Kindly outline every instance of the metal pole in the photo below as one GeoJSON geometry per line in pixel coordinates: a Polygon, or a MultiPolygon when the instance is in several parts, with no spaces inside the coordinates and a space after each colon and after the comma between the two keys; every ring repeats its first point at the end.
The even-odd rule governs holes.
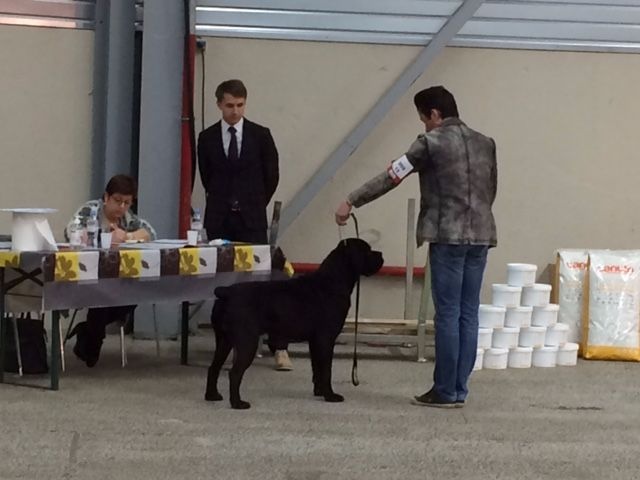
{"type": "Polygon", "coordinates": [[[409,319],[413,317],[411,310],[412,309],[413,279],[414,256],[415,250],[415,199],[412,198],[408,200],[407,211],[407,227],[406,250],[406,262],[405,287],[404,320],[409,319]]]}
{"type": "Polygon", "coordinates": [[[189,302],[182,302],[181,330],[181,365],[188,365],[188,347],[189,325],[189,302]]]}

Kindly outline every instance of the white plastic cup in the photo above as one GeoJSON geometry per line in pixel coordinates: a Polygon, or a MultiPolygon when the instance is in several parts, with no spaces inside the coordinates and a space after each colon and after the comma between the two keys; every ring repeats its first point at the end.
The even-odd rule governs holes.
{"type": "Polygon", "coordinates": [[[577,362],[578,349],[579,347],[577,343],[567,343],[558,349],[557,362],[557,366],[576,366],[577,362]]]}
{"type": "Polygon", "coordinates": [[[478,334],[478,349],[486,349],[491,348],[492,344],[492,340],[493,328],[484,328],[480,327],[478,334]]]}
{"type": "Polygon", "coordinates": [[[506,311],[504,307],[500,306],[481,304],[479,307],[478,315],[479,325],[480,328],[496,328],[504,326],[505,311],[506,311]]]}
{"type": "Polygon", "coordinates": [[[550,301],[551,285],[545,284],[535,284],[533,285],[522,287],[521,305],[540,307],[548,305],[550,301]]]}
{"type": "Polygon", "coordinates": [[[508,368],[530,368],[532,363],[532,359],[533,347],[517,347],[510,350],[508,356],[508,368]]]}
{"type": "Polygon", "coordinates": [[[529,327],[524,327],[520,329],[518,344],[522,347],[533,347],[538,348],[544,346],[546,337],[546,327],[531,326],[529,327]]]}
{"type": "Polygon", "coordinates": [[[109,249],[111,248],[112,238],[112,232],[101,232],[100,237],[100,244],[102,249],[109,249]]]}
{"type": "Polygon", "coordinates": [[[559,304],[551,304],[541,307],[534,307],[531,320],[531,325],[534,326],[548,327],[557,323],[559,308],[559,304]]]}
{"type": "Polygon", "coordinates": [[[504,326],[507,327],[516,327],[520,328],[525,327],[529,327],[531,323],[531,319],[533,310],[533,307],[529,306],[518,306],[514,307],[507,307],[506,312],[504,326]]]}
{"type": "Polygon", "coordinates": [[[519,328],[511,327],[504,327],[502,328],[497,328],[493,330],[492,345],[493,348],[504,348],[509,349],[518,347],[519,328]]]}
{"type": "Polygon", "coordinates": [[[548,327],[546,332],[545,343],[546,346],[562,346],[567,343],[567,339],[569,331],[569,326],[565,324],[557,323],[548,327]]]}
{"type": "Polygon", "coordinates": [[[492,304],[495,306],[501,306],[506,307],[519,306],[521,302],[522,287],[511,286],[504,284],[492,284],[492,304]]]}
{"type": "Polygon", "coordinates": [[[537,265],[533,264],[515,263],[510,263],[506,265],[508,270],[507,275],[507,284],[511,286],[529,286],[535,283],[537,269],[537,265]]]}
{"type": "Polygon", "coordinates": [[[485,350],[483,357],[483,369],[506,369],[507,367],[509,350],[501,348],[493,348],[485,350]]]}
{"type": "Polygon", "coordinates": [[[535,348],[533,349],[532,360],[532,366],[537,367],[555,367],[557,363],[558,347],[544,346],[546,347],[535,348]]]}
{"type": "Polygon", "coordinates": [[[197,246],[198,242],[198,235],[200,233],[196,230],[188,230],[187,233],[187,244],[191,246],[197,246]]]}

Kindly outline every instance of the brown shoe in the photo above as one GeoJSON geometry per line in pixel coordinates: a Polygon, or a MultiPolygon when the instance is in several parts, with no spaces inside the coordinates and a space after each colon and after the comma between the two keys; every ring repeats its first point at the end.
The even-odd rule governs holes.
{"type": "Polygon", "coordinates": [[[279,371],[292,371],[293,367],[288,354],[287,350],[275,350],[275,362],[276,364],[275,369],[279,371]]]}

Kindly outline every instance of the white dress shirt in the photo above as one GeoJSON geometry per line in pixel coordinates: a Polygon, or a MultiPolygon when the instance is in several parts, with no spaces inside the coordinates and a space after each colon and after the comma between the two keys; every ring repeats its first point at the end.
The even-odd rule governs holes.
{"type": "MultiPolygon", "coordinates": [[[[231,126],[223,119],[221,119],[222,138],[224,151],[227,157],[231,138],[231,133],[227,130],[231,126]]],[[[242,118],[233,126],[236,130],[236,135],[238,151],[238,157],[240,157],[241,152],[243,128],[244,118],[242,118]]]]}

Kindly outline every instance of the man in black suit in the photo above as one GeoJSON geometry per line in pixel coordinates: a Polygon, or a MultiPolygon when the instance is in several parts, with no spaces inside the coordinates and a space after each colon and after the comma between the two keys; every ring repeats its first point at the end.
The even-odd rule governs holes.
{"type": "MultiPolygon", "coordinates": [[[[247,94],[246,88],[241,80],[233,79],[220,83],[215,92],[218,107],[222,115],[222,119],[200,133],[198,141],[198,156],[200,176],[206,193],[206,206],[204,224],[209,240],[220,238],[257,244],[268,244],[266,209],[277,187],[279,178],[278,153],[269,129],[244,118],[247,94]]],[[[288,344],[270,338],[270,345],[275,351],[277,370],[291,370],[292,366],[286,350],[288,344]]]]}
{"type": "Polygon", "coordinates": [[[244,118],[247,91],[241,80],[229,80],[220,84],[216,90],[217,105],[222,114],[222,119],[200,133],[198,141],[198,152],[200,176],[206,193],[206,207],[204,225],[209,239],[223,238],[229,240],[261,244],[267,244],[267,221],[266,208],[276,189],[279,180],[278,153],[269,129],[244,118]]]}

